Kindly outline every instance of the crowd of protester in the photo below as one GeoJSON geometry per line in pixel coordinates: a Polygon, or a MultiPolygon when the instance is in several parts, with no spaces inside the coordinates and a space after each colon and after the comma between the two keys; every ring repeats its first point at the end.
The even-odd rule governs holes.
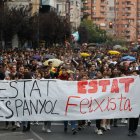
{"type": "MultiPolygon", "coordinates": [[[[7,80],[30,79],[57,79],[75,81],[96,79],[111,78],[134,75],[138,75],[140,71],[140,61],[139,48],[134,51],[132,47],[128,47],[126,50],[114,49],[120,53],[116,54],[109,54],[108,52],[110,49],[113,50],[113,48],[104,46],[88,46],[85,42],[82,46],[73,48],[74,47],[56,47],[33,49],[17,49],[1,50],[0,59],[0,80],[7,80]],[[44,65],[45,60],[46,61],[50,59],[58,59],[64,62],[57,67],[53,66],[53,62],[49,61],[47,65],[44,65]],[[120,60],[124,56],[129,56],[135,57],[135,60],[120,60]],[[85,53],[89,56],[82,56],[81,53],[85,53]]],[[[113,120],[96,120],[96,127],[95,131],[98,135],[102,135],[106,131],[111,129],[111,125],[117,128],[118,118],[113,120]]],[[[64,124],[64,131],[67,132],[69,122],[70,123],[73,135],[79,131],[85,128],[85,126],[91,124],[91,120],[82,121],[69,121],[71,122],[65,121],[64,124]]],[[[9,129],[10,124],[12,124],[12,131],[16,130],[21,124],[23,127],[23,131],[25,132],[30,130],[30,124],[37,124],[40,122],[6,122],[6,129],[9,129]]],[[[136,131],[138,122],[138,118],[131,118],[129,125],[129,136],[136,135],[136,131]]],[[[51,132],[51,122],[43,122],[42,132],[43,131],[51,132]]],[[[129,119],[122,119],[121,122],[123,123],[127,123],[129,119]]]]}

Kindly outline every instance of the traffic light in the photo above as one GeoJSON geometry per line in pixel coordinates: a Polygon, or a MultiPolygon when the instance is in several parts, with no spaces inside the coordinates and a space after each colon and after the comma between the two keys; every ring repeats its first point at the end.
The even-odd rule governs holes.
{"type": "Polygon", "coordinates": [[[109,22],[109,28],[113,28],[113,23],[111,22],[109,22]]]}

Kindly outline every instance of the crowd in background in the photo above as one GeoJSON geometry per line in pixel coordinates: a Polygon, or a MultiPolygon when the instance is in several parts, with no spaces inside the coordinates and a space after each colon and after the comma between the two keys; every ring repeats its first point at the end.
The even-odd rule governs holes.
{"type": "MultiPolygon", "coordinates": [[[[33,49],[17,49],[1,50],[0,59],[0,80],[7,80],[30,79],[57,79],[74,81],[95,79],[112,78],[126,76],[134,75],[138,75],[140,71],[140,62],[139,47],[135,51],[131,46],[125,50],[120,50],[119,48],[114,50],[110,47],[102,46],[88,46],[85,42],[82,46],[78,47],[60,47],[40,48],[35,50],[33,49]],[[119,53],[109,53],[109,50],[117,51],[119,53]],[[129,56],[129,59],[121,59],[126,56],[129,56]],[[53,62],[57,60],[59,62],[53,62]]],[[[117,127],[117,119],[112,120],[96,120],[96,133],[100,135],[106,131],[111,129],[111,123],[115,127],[117,127]]],[[[91,124],[91,121],[72,121],[70,122],[73,134],[75,134],[86,126],[91,124]],[[78,122],[78,126],[76,125],[78,122]]],[[[44,131],[51,132],[51,122],[44,122],[42,129],[44,131]]],[[[24,132],[30,130],[30,122],[22,122],[23,130],[24,132]]],[[[20,126],[20,122],[12,122],[12,130],[16,130],[20,126]]],[[[136,131],[137,127],[131,131],[132,126],[130,126],[129,131],[129,135],[136,135],[136,131]]],[[[66,120],[64,123],[64,131],[66,132],[68,127],[68,123],[66,120]]],[[[9,122],[6,122],[6,129],[8,129],[10,124],[9,122]]],[[[122,119],[122,123],[127,123],[127,119],[122,119]]],[[[39,122],[31,122],[37,124],[39,122]]]]}

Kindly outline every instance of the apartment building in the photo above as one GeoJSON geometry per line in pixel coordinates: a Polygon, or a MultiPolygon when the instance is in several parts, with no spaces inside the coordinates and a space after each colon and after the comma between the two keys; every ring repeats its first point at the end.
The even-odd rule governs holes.
{"type": "Polygon", "coordinates": [[[81,20],[81,0],[42,0],[42,10],[43,8],[46,13],[47,11],[52,9],[53,10],[57,12],[57,14],[61,16],[62,17],[66,17],[70,22],[73,29],[77,29],[79,27],[81,20]]]}
{"type": "Polygon", "coordinates": [[[107,8],[107,0],[94,0],[93,2],[92,0],[91,14],[91,18],[95,24],[99,25],[102,29],[106,29],[107,23],[106,22],[107,8]]]}
{"type": "Polygon", "coordinates": [[[69,12],[69,5],[67,4],[67,0],[57,0],[56,8],[57,10],[58,15],[63,16],[61,17],[66,17],[69,12]]]}
{"type": "Polygon", "coordinates": [[[23,7],[27,8],[31,6],[32,8],[32,14],[33,14],[39,11],[40,4],[40,0],[5,0],[6,5],[10,8],[15,7],[23,7]]]}
{"type": "Polygon", "coordinates": [[[125,37],[123,38],[127,39],[127,41],[135,43],[133,42],[139,42],[140,40],[140,0],[115,0],[115,10],[116,8],[115,17],[115,25],[114,23],[115,28],[115,32],[116,36],[125,37]]]}
{"type": "Polygon", "coordinates": [[[87,15],[87,19],[92,20],[92,21],[103,29],[108,30],[112,33],[112,31],[110,31],[109,27],[109,23],[112,22],[114,22],[115,15],[114,12],[114,0],[85,0],[83,3],[84,10],[83,12],[83,16],[84,14],[87,15]]]}
{"type": "Polygon", "coordinates": [[[73,28],[76,29],[80,26],[81,20],[81,0],[70,0],[70,22],[73,28]]]}
{"type": "Polygon", "coordinates": [[[114,35],[115,33],[114,20],[115,22],[115,0],[109,0],[107,1],[107,5],[106,9],[107,7],[106,16],[106,30],[109,35],[114,35]],[[111,24],[112,27],[110,27],[111,24]]]}
{"type": "Polygon", "coordinates": [[[107,24],[106,21],[107,4],[107,0],[87,0],[85,1],[84,2],[84,8],[85,6],[84,14],[87,14],[88,15],[87,19],[92,20],[95,24],[99,25],[102,29],[106,29],[107,24]]]}

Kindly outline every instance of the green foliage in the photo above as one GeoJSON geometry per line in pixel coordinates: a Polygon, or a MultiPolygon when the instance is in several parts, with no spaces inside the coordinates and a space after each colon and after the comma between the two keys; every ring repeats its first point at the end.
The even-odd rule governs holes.
{"type": "MultiPolygon", "coordinates": [[[[94,24],[93,23],[91,20],[83,20],[79,28],[79,29],[84,28],[86,30],[87,34],[87,39],[88,37],[87,42],[90,43],[105,43],[106,42],[107,34],[106,36],[106,31],[101,29],[101,28],[94,24]]],[[[82,33],[81,35],[81,30],[79,30],[80,38],[80,42],[84,42],[81,40],[83,40],[82,33]]]]}
{"type": "Polygon", "coordinates": [[[34,45],[38,45],[39,40],[43,40],[47,42],[48,44],[59,43],[63,43],[66,39],[70,37],[71,33],[71,28],[70,24],[67,20],[66,18],[63,18],[57,15],[57,13],[52,11],[48,13],[42,14],[37,13],[33,15],[31,15],[31,8],[13,8],[11,9],[5,8],[2,22],[0,22],[0,31],[2,31],[3,35],[3,37],[2,37],[5,42],[11,42],[12,39],[14,35],[18,35],[19,40],[22,46],[26,41],[32,41],[34,45]]]}
{"type": "Polygon", "coordinates": [[[40,37],[41,40],[44,40],[50,44],[57,43],[62,43],[67,39],[70,37],[71,33],[71,28],[70,24],[67,20],[66,18],[61,18],[63,17],[58,16],[56,12],[51,11],[51,12],[44,14],[40,14],[39,17],[39,21],[40,37]]]}
{"type": "Polygon", "coordinates": [[[105,44],[111,46],[117,45],[126,46],[127,44],[127,40],[123,38],[117,37],[116,37],[109,35],[111,36],[107,36],[107,40],[106,40],[105,44]]]}
{"type": "Polygon", "coordinates": [[[30,16],[31,10],[30,8],[25,8],[21,7],[23,8],[14,8],[8,9],[10,8],[5,8],[3,19],[3,36],[5,37],[3,37],[6,42],[11,41],[13,37],[13,36],[17,34],[21,42],[28,40],[30,40],[32,35],[29,33],[33,32],[31,31],[32,25],[30,21],[34,17],[30,16]]]}

